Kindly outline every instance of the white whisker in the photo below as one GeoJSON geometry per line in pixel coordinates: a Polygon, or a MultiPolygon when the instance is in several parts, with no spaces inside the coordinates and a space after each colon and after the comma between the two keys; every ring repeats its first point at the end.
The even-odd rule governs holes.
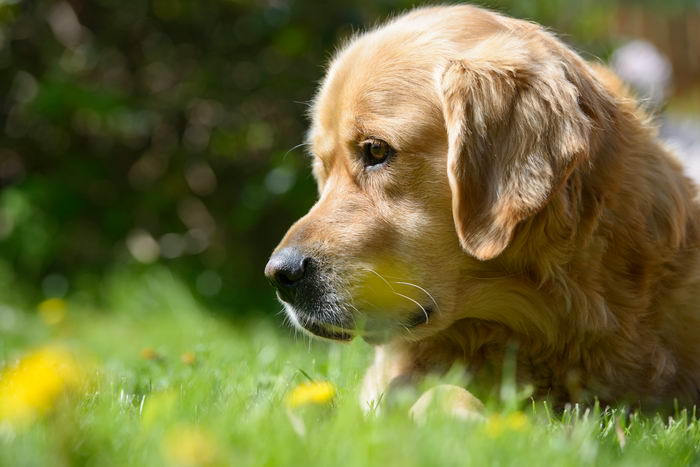
{"type": "Polygon", "coordinates": [[[414,284],[407,282],[395,282],[395,284],[401,284],[411,286],[417,288],[425,293],[432,301],[435,305],[436,306],[436,310],[439,311],[439,306],[433,296],[425,289],[415,284],[414,284]]]}
{"type": "Polygon", "coordinates": [[[395,294],[408,300],[414,303],[422,310],[424,314],[426,319],[426,323],[430,322],[429,321],[429,315],[423,306],[417,301],[405,295],[395,292],[394,291],[395,294]]]}
{"type": "Polygon", "coordinates": [[[369,272],[371,272],[378,276],[381,280],[385,282],[387,285],[392,291],[393,292],[395,292],[393,287],[387,279],[386,279],[380,274],[376,271],[370,268],[364,268],[369,272]]]}
{"type": "Polygon", "coordinates": [[[307,142],[303,142],[297,145],[296,145],[288,150],[283,156],[283,160],[285,159],[288,154],[296,149],[300,148],[299,147],[307,146],[310,144],[307,142]]]}
{"type": "MultiPolygon", "coordinates": [[[[423,306],[417,301],[403,294],[396,292],[394,288],[389,281],[376,271],[370,268],[364,268],[368,271],[373,273],[378,276],[382,280],[383,280],[394,294],[401,297],[406,299],[414,303],[422,310],[424,314],[426,319],[426,323],[430,322],[429,321],[429,315],[423,306]]],[[[420,287],[415,286],[422,290],[431,297],[434,303],[435,301],[429,293],[420,287]]],[[[402,282],[394,282],[398,284],[402,282]]],[[[415,285],[411,284],[405,283],[408,285],[415,285]]],[[[437,308],[437,304],[435,302],[436,306],[437,308]]]]}

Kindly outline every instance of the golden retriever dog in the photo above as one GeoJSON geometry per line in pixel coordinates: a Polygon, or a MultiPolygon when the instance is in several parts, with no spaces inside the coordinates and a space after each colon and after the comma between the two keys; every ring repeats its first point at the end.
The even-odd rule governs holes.
{"type": "Polygon", "coordinates": [[[309,213],[292,226],[265,267],[294,325],[316,336],[345,342],[358,335],[376,347],[376,357],[364,380],[363,404],[373,404],[394,381],[409,381],[462,364],[477,381],[500,381],[504,359],[512,358],[518,383],[532,385],[534,396],[560,403],[594,400],[655,407],[678,400],[685,404],[698,403],[700,385],[700,204],[695,186],[684,174],[681,165],[660,142],[646,115],[612,73],[583,59],[543,27],[475,7],[462,5],[416,9],[348,42],[333,59],[312,106],[308,140],[320,197],[309,213]]]}

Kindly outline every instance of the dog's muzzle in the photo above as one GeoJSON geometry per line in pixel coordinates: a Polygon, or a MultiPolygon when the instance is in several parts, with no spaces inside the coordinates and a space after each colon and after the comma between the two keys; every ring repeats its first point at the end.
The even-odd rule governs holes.
{"type": "Polygon", "coordinates": [[[277,296],[284,303],[286,310],[294,324],[319,337],[336,340],[349,340],[354,336],[350,333],[354,325],[354,318],[341,304],[328,279],[327,274],[324,275],[319,261],[296,247],[287,247],[273,254],[265,269],[265,274],[269,281],[277,290],[277,296]]]}

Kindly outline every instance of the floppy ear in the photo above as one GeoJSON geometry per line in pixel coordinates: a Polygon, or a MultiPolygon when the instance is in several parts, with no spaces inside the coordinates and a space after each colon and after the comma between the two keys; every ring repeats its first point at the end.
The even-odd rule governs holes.
{"type": "MultiPolygon", "coordinates": [[[[450,62],[439,78],[440,92],[449,142],[447,162],[454,220],[461,245],[466,252],[481,260],[493,259],[509,245],[517,224],[538,212],[565,181],[578,161],[586,156],[592,123],[579,104],[583,77],[576,75],[583,62],[573,63],[542,45],[536,48],[512,36],[495,35],[479,44],[460,60],[450,62]]],[[[558,54],[565,49],[560,45],[558,54]]]]}

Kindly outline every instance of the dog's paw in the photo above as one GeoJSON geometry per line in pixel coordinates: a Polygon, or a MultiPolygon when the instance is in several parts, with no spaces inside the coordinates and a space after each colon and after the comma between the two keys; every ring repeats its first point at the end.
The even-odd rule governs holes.
{"type": "Polygon", "coordinates": [[[443,384],[434,387],[423,393],[410,409],[409,413],[411,418],[418,423],[423,423],[428,417],[429,413],[437,411],[460,420],[480,421],[484,419],[482,414],[484,407],[480,400],[478,399],[465,389],[455,385],[443,384]]]}

